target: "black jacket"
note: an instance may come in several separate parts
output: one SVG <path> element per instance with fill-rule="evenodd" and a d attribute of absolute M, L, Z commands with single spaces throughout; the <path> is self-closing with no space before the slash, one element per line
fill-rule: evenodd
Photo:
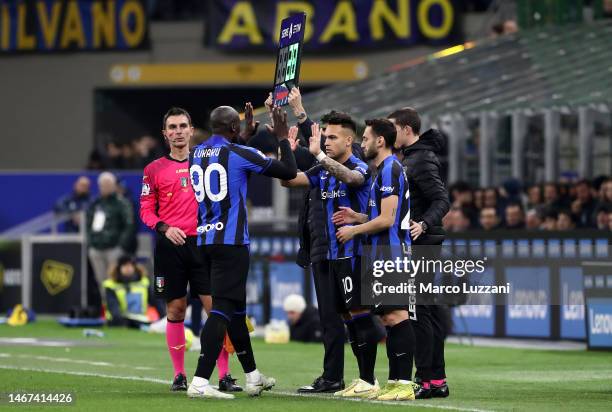
<path fill-rule="evenodd" d="M 322 342 L 322 332 L 318 310 L 310 306 L 305 309 L 300 318 L 295 324 L 290 325 L 290 341 L 311 342 Z"/>
<path fill-rule="evenodd" d="M 304 205 L 299 214 L 298 223 L 300 246 L 296 262 L 300 267 L 306 267 L 310 264 L 320 262 L 327 259 L 328 243 L 327 236 L 325 230 L 325 225 L 321 223 L 324 219 L 322 204 L 320 197 L 320 192 L 318 188 L 306 189 L 304 200 Z M 316 159 L 306 148 L 299 146 L 294 153 L 299 170 L 305 171 L 317 164 Z M 299 124 L 301 134 L 307 139 L 311 136 L 311 126 L 313 123 L 310 119 L 306 119 L 303 123 Z"/>
<path fill-rule="evenodd" d="M 410 210 L 412 220 L 418 222 L 422 221 L 426 222 L 428 229 L 426 234 L 431 235 L 438 234 L 443 236 L 442 219 L 449 211 L 450 205 L 448 191 L 441 177 L 441 166 L 438 155 L 444 153 L 446 148 L 446 141 L 444 137 L 438 130 L 430 129 L 421 135 L 418 141 L 403 150 L 404 156 L 403 163 L 408 180 L 410 193 Z M 423 243 L 424 239 L 418 243 Z"/>

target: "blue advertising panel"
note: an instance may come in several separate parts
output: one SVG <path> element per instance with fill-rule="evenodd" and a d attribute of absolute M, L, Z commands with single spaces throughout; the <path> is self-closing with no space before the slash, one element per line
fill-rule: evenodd
<path fill-rule="evenodd" d="M 508 297 L 505 316 L 506 324 L 506 335 L 520 337 L 539 337 L 548 338 L 551 332 L 550 295 L 550 269 L 546 266 L 531 266 L 527 267 L 505 267 L 505 280 L 511 284 L 510 293 Z"/>
<path fill-rule="evenodd" d="M 252 261 L 247 279 L 246 292 L 247 313 L 249 317 L 255 318 L 257 324 L 264 324 L 264 270 L 262 261 L 256 260 L 258 261 Z"/>
<path fill-rule="evenodd" d="M 603 298 L 587 298 L 588 318 L 588 323 L 587 334 L 589 347 L 596 348 L 608 348 L 612 349 L 612 297 L 607 297 Z"/>
<path fill-rule="evenodd" d="M 488 336 L 493 336 L 495 333 L 495 313 L 496 309 L 492 295 L 475 295 L 468 300 L 468 304 L 454 307 L 452 311 L 453 333 L 460 334 L 466 334 Z M 474 275 L 470 279 L 471 284 L 494 285 L 495 272 L 493 268 L 487 267 L 479 279 L 474 279 Z"/>
<path fill-rule="evenodd" d="M 584 296 L 582 284 L 582 267 L 562 267 L 559 272 L 560 276 L 560 294 L 561 304 L 560 323 L 561 321 L 560 335 L 562 339 L 585 339 L 585 315 Z"/>
<path fill-rule="evenodd" d="M 303 284 L 304 278 L 303 273 L 303 269 L 292 262 L 280 263 L 274 262 L 270 262 L 269 266 L 270 274 L 271 311 L 271 319 L 285 320 L 286 316 L 283 309 L 283 302 L 286 296 L 293 294 L 298 294 L 303 296 L 304 285 Z"/>

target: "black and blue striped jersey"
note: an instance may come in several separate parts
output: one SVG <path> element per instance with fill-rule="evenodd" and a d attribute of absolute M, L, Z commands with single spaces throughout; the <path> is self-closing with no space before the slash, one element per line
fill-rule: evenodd
<path fill-rule="evenodd" d="M 402 165 L 393 154 L 383 160 L 377 169 L 377 174 L 372 180 L 368 205 L 368 219 L 372 220 L 379 216 L 381 209 L 382 199 L 389 196 L 394 195 L 398 196 L 398 200 L 397 211 L 393 225 L 388 229 L 374 234 L 368 235 L 366 239 L 366 244 L 372 248 L 372 253 L 381 254 L 376 252 L 376 248 L 389 248 L 392 252 L 392 257 L 400 257 L 405 247 L 411 244 L 410 233 L 409 229 L 410 223 L 410 200 L 408 182 Z"/>
<path fill-rule="evenodd" d="M 358 187 L 352 187 L 338 179 L 320 165 L 315 166 L 305 173 L 309 180 L 312 188 L 320 188 L 321 200 L 323 204 L 323 212 L 326 228 L 325 232 L 328 242 L 328 259 L 332 260 L 360 256 L 362 239 L 358 236 L 343 244 L 339 242 L 336 237 L 337 228 L 331 220 L 333 213 L 339 211 L 341 206 L 348 207 L 359 213 L 365 213 L 368 199 L 371 180 L 367 164 L 362 161 L 352 154 L 343 165 L 352 170 L 356 170 L 364 176 L 364 183 Z"/>
<path fill-rule="evenodd" d="M 250 173 L 263 174 L 273 161 L 258 150 L 249 147 L 231 143 L 224 137 L 218 135 L 213 135 L 207 140 L 194 148 L 190 156 L 190 168 L 189 172 L 198 205 L 198 224 L 197 229 L 198 245 L 224 244 L 229 245 L 244 245 L 249 244 L 249 239 L 246 204 L 247 183 Z"/>

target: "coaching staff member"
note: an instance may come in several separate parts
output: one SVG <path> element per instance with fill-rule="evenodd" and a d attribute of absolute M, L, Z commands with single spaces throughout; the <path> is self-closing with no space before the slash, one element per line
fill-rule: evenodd
<path fill-rule="evenodd" d="M 407 107 L 392 112 L 388 117 L 395 125 L 397 130 L 396 149 L 406 171 L 409 184 L 412 220 L 410 228 L 413 245 L 441 245 L 444 239 L 444 232 L 440 222 L 450 209 L 449 195 L 440 173 L 441 165 L 437 155 L 445 150 L 446 142 L 444 136 L 437 130 L 431 129 L 420 135 L 421 121 L 417 110 Z M 416 303 L 416 320 L 413 324 L 416 340 L 415 362 L 417 369 L 415 381 L 420 380 L 421 384 L 415 391 L 415 398 L 420 399 L 434 397 L 447 397 L 449 393 L 444 368 L 444 345 L 445 333 L 443 308 L 439 305 Z"/>

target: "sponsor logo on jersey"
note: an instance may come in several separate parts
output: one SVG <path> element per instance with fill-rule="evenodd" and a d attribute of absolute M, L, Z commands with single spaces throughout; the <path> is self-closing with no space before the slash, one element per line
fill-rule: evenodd
<path fill-rule="evenodd" d="M 381 192 L 392 192 L 394 189 L 394 187 L 392 186 L 382 186 L 380 189 Z"/>
<path fill-rule="evenodd" d="M 346 196 L 346 191 L 344 190 L 335 190 L 331 191 L 322 191 L 321 194 L 321 198 L 322 200 L 339 198 L 342 197 Z"/>
<path fill-rule="evenodd" d="M 214 230 L 223 230 L 224 226 L 223 222 L 218 222 L 214 224 L 210 224 L 202 225 L 197 227 L 197 233 L 201 234 L 204 233 Z"/>

